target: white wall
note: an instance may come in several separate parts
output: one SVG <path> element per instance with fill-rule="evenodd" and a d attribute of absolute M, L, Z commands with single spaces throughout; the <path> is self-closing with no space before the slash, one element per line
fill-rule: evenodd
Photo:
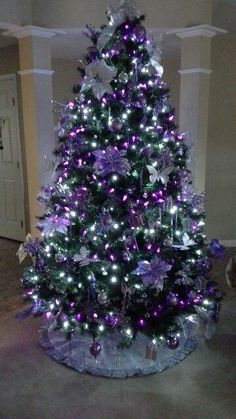
<path fill-rule="evenodd" d="M 53 76 L 53 92 L 54 100 L 58 102 L 62 103 L 70 99 L 73 95 L 72 89 L 74 84 L 79 81 L 79 73 L 77 69 L 78 62 L 73 60 L 59 59 L 52 59 L 52 68 L 55 72 Z"/>
<path fill-rule="evenodd" d="M 0 21 L 2 22 L 6 22 L 19 25 L 23 25 L 30 24 L 32 20 L 31 9 L 31 4 L 32 4 L 31 0 L 0 0 Z"/>
<path fill-rule="evenodd" d="M 180 86 L 179 75 L 178 71 L 180 67 L 180 57 L 176 56 L 175 56 L 171 58 L 164 58 L 161 63 L 164 69 L 163 78 L 168 84 L 168 86 L 170 90 L 170 94 L 171 102 L 175 109 L 176 113 L 176 122 L 178 126 L 179 120 L 179 102 Z"/>
<path fill-rule="evenodd" d="M 206 183 L 206 195 L 207 203 L 206 207 L 207 219 L 207 233 L 209 237 L 217 237 L 223 240 L 236 240 L 236 38 L 227 36 L 213 38 L 212 61 L 212 68 L 210 96 L 208 138 L 207 166 Z"/>
<path fill-rule="evenodd" d="M 112 1 L 103 0 L 33 0 L 32 5 L 32 14 L 34 24 L 41 26 L 56 27 L 85 27 L 86 22 L 98 26 L 105 23 L 105 11 L 108 5 Z M 145 0 L 138 0 L 137 3 L 141 12 L 147 15 L 147 26 L 154 27 L 183 27 L 203 23 L 211 23 L 212 9 L 212 0 Z M 113 3 L 119 4 L 120 0 L 113 0 Z"/>

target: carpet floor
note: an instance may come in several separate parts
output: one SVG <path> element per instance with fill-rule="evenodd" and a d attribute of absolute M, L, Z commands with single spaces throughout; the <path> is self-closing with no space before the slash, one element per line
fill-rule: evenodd
<path fill-rule="evenodd" d="M 15 254 L 19 244 L 8 240 L 0 239 L 0 410 L 0 419 L 140 419 L 236 419 L 236 291 L 228 289 L 224 277 L 225 265 L 232 254 L 236 253 L 236 249 L 227 249 L 223 262 L 213 266 L 212 277 L 217 279 L 227 294 L 222 305 L 221 318 L 215 336 L 208 342 L 200 342 L 196 350 L 177 366 L 164 372 L 146 377 L 123 380 L 114 380 L 80 374 L 52 360 L 44 351 L 38 342 L 38 330 L 41 324 L 41 319 L 28 318 L 24 320 L 15 319 L 15 314 L 24 306 L 20 296 L 20 277 L 23 267 L 19 267 Z"/>

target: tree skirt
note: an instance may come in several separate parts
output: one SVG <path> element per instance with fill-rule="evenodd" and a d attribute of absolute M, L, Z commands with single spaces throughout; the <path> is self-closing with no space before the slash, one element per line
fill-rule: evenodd
<path fill-rule="evenodd" d="M 100 353 L 96 359 L 91 355 L 89 349 L 93 341 L 91 336 L 85 335 L 75 334 L 70 341 L 65 339 L 63 332 L 53 330 L 49 325 L 43 326 L 40 331 L 40 342 L 46 351 L 53 359 L 74 369 L 81 373 L 88 373 L 99 376 L 114 378 L 123 378 L 130 377 L 135 375 L 142 376 L 162 371 L 173 366 L 185 358 L 196 346 L 196 338 L 191 335 L 191 325 L 189 321 L 180 318 L 179 322 L 183 330 L 180 334 L 179 339 L 179 346 L 173 350 L 164 345 L 156 348 L 155 359 L 146 359 L 146 347 L 151 343 L 150 339 L 141 333 L 138 333 L 136 339 L 131 347 L 122 349 L 117 347 L 121 340 L 120 334 L 116 333 L 99 339 L 102 348 Z"/>

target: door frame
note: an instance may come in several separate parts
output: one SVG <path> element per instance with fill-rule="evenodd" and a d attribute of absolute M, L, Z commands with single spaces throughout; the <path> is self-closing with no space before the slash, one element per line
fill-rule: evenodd
<path fill-rule="evenodd" d="M 4 75 L 0 76 L 0 81 L 12 81 L 13 89 L 14 104 L 15 112 L 16 134 L 16 140 L 18 144 L 19 158 L 20 179 L 20 183 L 22 192 L 22 201 L 21 205 L 22 207 L 23 229 L 23 233 L 25 236 L 26 232 L 26 216 L 25 195 L 25 191 L 24 176 L 23 169 L 22 148 L 20 131 L 19 114 L 18 90 L 17 83 L 17 77 L 15 73 L 11 73 Z"/>

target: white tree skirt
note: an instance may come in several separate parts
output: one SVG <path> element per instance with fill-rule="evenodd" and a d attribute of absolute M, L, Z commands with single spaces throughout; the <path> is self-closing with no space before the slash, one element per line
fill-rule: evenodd
<path fill-rule="evenodd" d="M 191 324 L 184 319 L 179 318 L 179 322 L 183 330 L 179 338 L 179 345 L 176 349 L 172 350 L 165 346 L 158 347 L 155 360 L 145 358 L 147 344 L 150 344 L 150 340 L 145 335 L 138 333 L 136 339 L 130 348 L 119 349 L 117 346 L 121 340 L 120 333 L 115 333 L 98 340 L 102 348 L 100 353 L 96 359 L 91 355 L 89 349 L 93 341 L 91 336 L 85 335 L 75 334 L 70 341 L 65 339 L 63 332 L 51 330 L 50 325 L 45 325 L 40 331 L 40 342 L 50 356 L 60 363 L 62 363 L 82 373 L 89 373 L 95 375 L 114 378 L 124 378 L 136 375 L 140 376 L 162 371 L 167 368 L 171 367 L 185 358 L 196 347 L 196 338 L 191 335 Z"/>

